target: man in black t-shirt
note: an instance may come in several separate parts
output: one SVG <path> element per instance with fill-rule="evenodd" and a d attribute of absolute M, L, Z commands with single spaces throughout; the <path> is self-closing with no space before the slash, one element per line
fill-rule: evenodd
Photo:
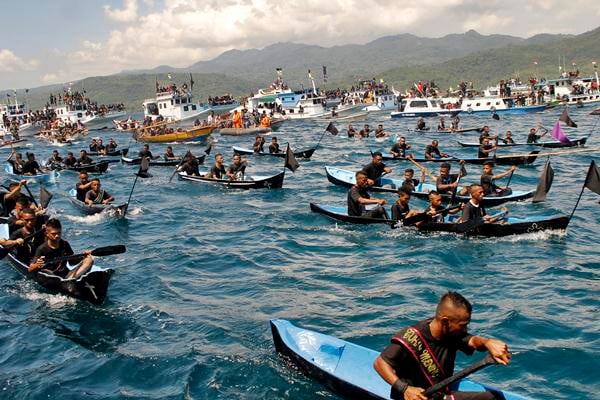
<path fill-rule="evenodd" d="M 356 183 L 348 192 L 347 198 L 348 214 L 350 216 L 360 216 L 372 218 L 376 218 L 389 219 L 387 212 L 382 206 L 387 202 L 383 199 L 371 198 L 367 190 L 368 182 L 367 175 L 362 171 L 360 171 L 355 174 Z M 365 206 L 369 204 L 376 204 L 379 206 L 367 211 Z"/>
<path fill-rule="evenodd" d="M 546 135 L 549 131 L 547 129 L 540 126 L 539 128 L 531 128 L 528 134 L 527 138 L 527 142 L 528 144 L 537 143 L 539 139 Z M 540 129 L 543 131 L 541 135 L 536 134 Z"/>
<path fill-rule="evenodd" d="M 94 163 L 94 162 L 88 155 L 86 150 L 81 150 L 80 152 L 80 156 L 77 162 L 80 165 L 89 165 Z"/>
<path fill-rule="evenodd" d="M 101 184 L 99 178 L 93 178 L 90 183 L 90 190 L 86 193 L 85 198 L 85 203 L 90 206 L 99 204 L 106 205 L 114 201 L 114 197 L 107 192 L 101 188 Z"/>
<path fill-rule="evenodd" d="M 51 262 L 55 258 L 73 255 L 74 253 L 69 243 L 61 238 L 62 230 L 61 222 L 56 219 L 51 219 L 46 223 L 45 242 L 39 246 L 35 252 L 33 259 L 29 266 L 29 272 L 35 272 L 40 270 L 51 273 L 66 279 L 76 279 L 88 272 L 91 268 L 93 264 L 93 259 L 91 255 L 91 251 L 83 251 L 84 257 L 75 268 L 69 271 L 65 261 L 59 261 Z"/>
<path fill-rule="evenodd" d="M 225 179 L 226 173 L 226 168 L 224 164 L 224 159 L 222 154 L 220 153 L 219 153 L 215 155 L 215 163 L 211 170 L 207 173 L 205 177 L 207 178 L 214 179 Z"/>
<path fill-rule="evenodd" d="M 478 158 L 488 158 L 490 154 L 490 153 L 495 152 L 497 148 L 496 146 L 491 144 L 489 138 L 484 138 L 478 150 Z"/>
<path fill-rule="evenodd" d="M 22 171 L 23 175 L 32 175 L 43 174 L 43 171 L 42 171 L 40 166 L 36 160 L 35 159 L 35 155 L 29 152 L 25 155 L 27 156 L 27 161 L 23 164 L 23 168 Z"/>
<path fill-rule="evenodd" d="M 484 196 L 506 196 L 512 193 L 512 190 L 509 188 L 503 188 L 499 187 L 495 184 L 495 180 L 500 179 L 509 175 L 513 173 L 517 168 L 516 166 L 512 166 L 509 170 L 494 175 L 493 169 L 495 164 L 491 161 L 486 161 L 483 165 L 483 173 L 480 179 L 480 183 L 484 190 Z"/>
<path fill-rule="evenodd" d="M 85 197 L 87 193 L 90 189 L 91 187 L 91 183 L 88 179 L 88 173 L 85 171 L 81 171 L 79 174 L 79 182 L 75 185 L 76 191 L 76 199 L 82 202 L 85 202 Z"/>
<path fill-rule="evenodd" d="M 273 154 L 281 152 L 277 138 L 277 137 L 273 136 L 271 140 L 271 143 L 268 148 L 269 149 L 269 153 Z"/>
<path fill-rule="evenodd" d="M 29 208 L 22 211 L 20 218 L 24 225 L 19 229 L 11 233 L 9 240 L 15 243 L 12 251 L 16 258 L 25 264 L 29 264 L 32 257 L 37 248 L 42 241 L 42 234 L 36 235 L 26 240 L 23 239 L 27 238 L 35 232 L 35 225 L 37 218 L 35 210 Z"/>
<path fill-rule="evenodd" d="M 68 152 L 66 157 L 63 162 L 64 162 L 65 166 L 70 167 L 72 167 L 76 165 L 77 164 L 77 160 L 74 156 L 72 152 Z"/>
<path fill-rule="evenodd" d="M 391 340 L 391 342 L 375 361 L 374 368 L 384 380 L 391 385 L 391 399 L 426 400 L 422 393 L 424 389 L 453 374 L 456 354 L 459 350 L 470 356 L 475 350 L 488 351 L 497 362 L 505 365 L 509 363 L 511 356 L 507 344 L 500 340 L 470 335 L 466 329 L 471 319 L 472 306 L 463 296 L 455 292 L 448 292 L 442 296 L 434 317 L 419 322 L 398 332 Z M 443 398 L 462 400 L 491 400 L 504 398 L 491 392 L 454 392 Z M 422 346 L 436 361 L 427 368 L 417 359 L 414 347 Z"/>
<path fill-rule="evenodd" d="M 226 175 L 232 180 L 243 180 L 245 170 L 248 164 L 249 163 L 245 160 L 242 161 L 239 153 L 235 153 L 232 159 L 232 163 L 228 169 Z"/>
<path fill-rule="evenodd" d="M 444 194 L 453 194 L 456 189 L 457 191 L 458 181 L 459 177 L 462 177 L 466 175 L 466 169 L 464 169 L 464 161 L 460 160 L 461 167 L 460 174 L 450 174 L 451 167 L 450 164 L 445 162 L 440 165 L 439 174 L 436 181 L 436 188 L 437 192 Z"/>
<path fill-rule="evenodd" d="M 440 151 L 438 147 L 439 142 L 437 141 L 439 140 L 433 140 L 430 145 L 427 145 L 425 150 L 425 154 L 424 155 L 426 159 L 436 159 L 445 158 L 449 157 L 449 155 Z"/>
<path fill-rule="evenodd" d="M 410 149 L 412 147 L 411 146 L 407 144 L 404 136 L 400 136 L 397 141 L 398 142 L 394 144 L 390 150 L 390 152 L 394 158 L 406 157 L 406 150 Z"/>
<path fill-rule="evenodd" d="M 382 161 L 383 157 L 381 152 L 377 151 L 377 152 L 372 153 L 372 162 L 364 166 L 362 170 L 366 175 L 368 179 L 367 185 L 371 186 L 375 185 L 380 186 L 380 178 L 384 173 L 388 173 L 392 172 L 392 169 L 386 166 Z"/>
<path fill-rule="evenodd" d="M 484 196 L 484 189 L 479 185 L 471 185 L 470 192 L 471 199 L 464 205 L 461 218 L 460 218 L 459 222 L 467 222 L 472 221 L 486 223 L 493 223 L 502 220 L 508 213 L 508 209 L 505 207 L 502 208 L 503 213 L 496 216 L 492 216 L 488 215 L 480 203 Z"/>
<path fill-rule="evenodd" d="M 155 159 L 155 158 L 149 149 L 149 145 L 144 143 L 143 148 L 138 154 L 138 158 L 144 158 Z"/>
<path fill-rule="evenodd" d="M 197 158 L 189 150 L 185 157 L 185 161 L 183 163 L 179 168 L 179 171 L 184 172 L 190 176 L 200 176 L 199 169 L 199 162 Z"/>

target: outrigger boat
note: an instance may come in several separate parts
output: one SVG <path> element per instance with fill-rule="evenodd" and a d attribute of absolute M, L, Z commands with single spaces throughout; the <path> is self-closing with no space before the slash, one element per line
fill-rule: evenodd
<path fill-rule="evenodd" d="M 14 173 L 13 166 L 8 162 L 5 166 L 5 171 L 11 178 L 20 180 L 22 179 L 33 180 L 37 182 L 49 184 L 47 183 L 55 183 L 57 179 L 60 175 L 57 171 L 51 170 L 47 172 L 42 174 L 32 175 L 22 175 Z"/>
<path fill-rule="evenodd" d="M 71 189 L 68 194 L 68 198 L 75 207 L 82 212 L 87 215 L 92 215 L 102 213 L 107 213 L 113 215 L 118 218 L 123 217 L 125 214 L 128 206 L 126 203 L 121 205 L 105 204 L 97 204 L 89 205 L 77 199 L 77 192 L 75 189 Z"/>
<path fill-rule="evenodd" d="M 329 389 L 347 398 L 366 400 L 390 400 L 391 386 L 379 376 L 373 367 L 375 359 L 379 356 L 379 352 L 346 341 L 338 338 L 295 326 L 287 320 L 275 319 L 270 321 L 275 350 L 298 367 L 304 372 L 318 380 Z M 527 397 L 499 389 L 467 379 L 463 379 L 451 386 L 451 390 L 470 391 L 493 391 L 506 400 L 532 400 Z"/>
<path fill-rule="evenodd" d="M 17 259 L 12 253 L 7 254 L 7 260 L 12 267 L 24 276 L 34 281 L 47 290 L 52 293 L 58 293 L 89 302 L 95 305 L 99 305 L 105 302 L 109 284 L 114 271 L 113 269 L 104 269 L 94 265 L 89 272 L 76 279 L 65 279 L 56 275 L 40 271 L 33 273 L 29 273 L 27 265 Z M 8 224 L 0 224 L 0 237 L 8 237 Z"/>
<path fill-rule="evenodd" d="M 270 133 L 273 130 L 269 127 L 254 127 L 252 128 L 219 128 L 218 131 L 221 135 L 226 136 L 235 136 L 256 135 L 262 135 Z"/>
<path fill-rule="evenodd" d="M 572 140 L 568 143 L 564 143 L 559 141 L 549 141 L 533 143 L 527 143 L 519 142 L 511 144 L 507 144 L 500 141 L 495 145 L 499 147 L 529 146 L 535 146 L 547 148 L 556 148 L 573 147 L 577 147 L 584 146 L 587 141 L 588 137 L 584 137 L 578 139 Z M 458 144 L 464 147 L 480 147 L 481 144 L 477 142 L 466 142 L 458 141 Z"/>
<path fill-rule="evenodd" d="M 261 188 L 277 189 L 282 188 L 285 175 L 285 171 L 269 176 L 244 176 L 242 180 L 219 179 L 205 178 L 203 173 L 199 176 L 193 176 L 181 171 L 177 173 L 180 180 L 197 182 L 201 183 L 216 184 L 229 188 L 236 189 L 263 189 Z"/>
<path fill-rule="evenodd" d="M 350 171 L 328 166 L 325 167 L 328 180 L 333 184 L 349 188 L 356 184 L 355 172 Z M 503 196 L 485 196 L 480 203 L 484 206 L 496 206 L 507 202 L 524 200 L 533 197 L 535 191 L 525 191 L 513 190 L 511 194 Z M 398 189 L 402 187 L 403 179 L 392 179 L 383 177 L 380 178 L 381 186 L 374 186 L 369 189 L 375 192 L 387 192 L 396 193 Z M 436 185 L 432 184 L 420 183 L 411 194 L 416 198 L 427 199 L 430 192 L 436 190 Z M 456 194 L 455 201 L 466 202 L 470 200 L 470 196 Z M 445 201 L 451 200 L 452 196 L 448 194 L 440 194 Z M 464 188 L 458 186 L 457 194 Z"/>
<path fill-rule="evenodd" d="M 157 159 L 153 160 L 149 160 L 149 166 L 176 166 L 181 163 L 181 159 L 172 160 Z M 141 164 L 141 158 L 128 158 L 122 155 L 121 162 L 125 164 L 136 165 Z M 199 164 L 203 164 L 206 157 L 206 153 L 196 158 Z"/>
<path fill-rule="evenodd" d="M 266 152 L 262 152 L 256 153 L 251 149 L 244 148 L 235 146 L 232 147 L 233 152 L 243 155 L 250 155 L 271 156 L 281 158 L 286 158 L 286 152 L 272 153 Z M 294 151 L 293 153 L 296 158 L 303 158 L 307 159 L 311 158 L 315 151 L 317 147 L 301 151 Z"/>

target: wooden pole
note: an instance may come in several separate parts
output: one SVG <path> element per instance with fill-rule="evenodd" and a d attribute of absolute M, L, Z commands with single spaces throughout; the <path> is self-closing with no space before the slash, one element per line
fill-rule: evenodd
<path fill-rule="evenodd" d="M 512 154 L 500 156 L 496 156 L 495 159 L 509 158 L 516 157 L 529 157 L 534 155 L 538 157 L 545 156 L 552 156 L 572 154 L 578 153 L 591 152 L 600 152 L 600 148 L 586 148 L 582 149 L 568 150 L 554 152 L 550 153 L 540 153 L 534 154 L 530 153 L 524 154 Z M 491 158 L 490 161 L 494 161 Z"/>
<path fill-rule="evenodd" d="M 406 159 L 407 159 L 411 162 L 418 168 L 422 171 L 428 176 L 431 178 L 434 183 L 437 179 L 437 177 L 432 174 L 428 169 L 424 167 L 413 159 L 412 157 L 406 157 Z"/>

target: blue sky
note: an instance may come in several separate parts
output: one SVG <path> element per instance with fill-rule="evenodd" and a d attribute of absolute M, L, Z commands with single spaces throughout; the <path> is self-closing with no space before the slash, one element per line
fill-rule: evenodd
<path fill-rule="evenodd" d="M 430 37 L 437 37 L 473 29 L 483 34 L 495 33 L 526 37 L 539 33 L 582 33 L 600 26 L 600 2 L 591 0 L 571 0 L 566 8 L 563 0 L 444 0 L 327 0 L 97 0 L 29 0 L 3 1 L 2 30 L 0 37 L 0 89 L 21 88 L 68 82 L 89 76 L 108 75 L 127 69 L 143 69 L 165 64 L 177 67 L 185 67 L 198 61 L 214 58 L 224 51 L 234 49 L 261 48 L 273 43 L 289 41 L 327 46 L 351 43 L 365 43 L 382 36 L 406 33 Z"/>

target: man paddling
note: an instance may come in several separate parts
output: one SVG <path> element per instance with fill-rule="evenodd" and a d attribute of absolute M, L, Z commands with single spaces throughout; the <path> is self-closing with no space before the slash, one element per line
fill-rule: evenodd
<path fill-rule="evenodd" d="M 537 129 L 535 128 L 531 128 L 527 137 L 527 142 L 528 144 L 537 143 L 539 139 L 540 139 L 548 133 L 547 129 L 541 126 L 540 125 Z M 543 131 L 541 135 L 538 135 L 539 130 Z"/>
<path fill-rule="evenodd" d="M 167 146 L 166 151 L 164 155 L 164 160 L 167 161 L 177 161 L 182 159 L 174 154 L 172 146 Z"/>
<path fill-rule="evenodd" d="M 265 140 L 262 136 L 258 135 L 257 135 L 255 139 L 255 141 L 253 145 L 253 149 L 254 153 L 262 153 L 264 152 L 264 148 Z"/>
<path fill-rule="evenodd" d="M 107 205 L 113 201 L 114 201 L 114 197 L 107 192 L 101 188 L 101 184 L 99 178 L 95 178 L 91 180 L 90 190 L 86 193 L 85 198 L 85 203 L 89 206 L 102 204 L 103 205 Z"/>
<path fill-rule="evenodd" d="M 451 166 L 450 164 L 445 162 L 441 164 L 439 171 L 439 175 L 436 181 L 436 189 L 439 193 L 446 194 L 453 194 L 456 189 L 457 189 L 459 177 L 467 176 L 467 172 L 464 168 L 464 161 L 462 160 L 460 161 L 461 167 L 459 174 L 450 174 Z"/>
<path fill-rule="evenodd" d="M 43 241 L 41 234 L 32 236 L 36 232 L 35 225 L 37 220 L 36 211 L 30 207 L 26 209 L 22 210 L 20 218 L 23 222 L 22 227 L 11 233 L 7 244 L 11 247 L 13 247 L 13 253 L 17 259 L 25 264 L 29 264 L 29 263 L 37 248 Z"/>
<path fill-rule="evenodd" d="M 86 165 L 90 165 L 94 163 L 94 162 L 88 155 L 86 150 L 81 150 L 79 159 L 77 161 L 78 165 L 82 165 L 80 166 Z"/>
<path fill-rule="evenodd" d="M 81 171 L 79 174 L 79 181 L 76 185 L 76 199 L 82 202 L 85 202 L 85 198 L 87 193 L 91 188 L 91 184 L 93 184 L 88 180 L 89 174 L 85 171 Z"/>
<path fill-rule="evenodd" d="M 199 169 L 199 162 L 197 158 L 189 150 L 185 157 L 185 160 L 178 170 L 185 173 L 190 176 L 200 176 Z"/>
<path fill-rule="evenodd" d="M 494 175 L 493 169 L 495 164 L 491 161 L 486 161 L 483 165 L 483 173 L 480 179 L 481 186 L 483 187 L 485 196 L 505 196 L 511 194 L 512 190 L 509 188 L 503 188 L 499 187 L 495 184 L 495 180 L 503 178 L 513 173 L 517 168 L 516 166 L 512 166 L 511 168 L 504 172 L 500 173 Z"/>
<path fill-rule="evenodd" d="M 425 151 L 425 155 L 424 153 L 425 158 L 429 160 L 436 159 L 445 158 L 449 157 L 449 155 L 445 153 L 440 152 L 438 145 L 439 144 L 438 140 L 433 140 L 430 145 L 427 145 Z"/>
<path fill-rule="evenodd" d="M 138 158 L 148 158 L 152 160 L 158 158 L 158 156 L 156 157 L 155 158 L 149 148 L 149 146 L 148 144 L 144 144 L 142 150 L 138 152 Z"/>
<path fill-rule="evenodd" d="M 232 159 L 232 163 L 227 170 L 226 175 L 231 180 L 243 180 L 245 170 L 248 164 L 247 160 L 241 160 L 241 154 L 235 153 Z"/>
<path fill-rule="evenodd" d="M 473 222 L 494 223 L 504 219 L 508 213 L 508 209 L 505 207 L 502 208 L 502 213 L 498 215 L 492 216 L 488 215 L 485 210 L 481 205 L 481 202 L 484 196 L 484 191 L 481 185 L 472 185 L 469 190 L 471 199 L 464 205 L 462 215 L 458 222 L 464 222 L 462 223 L 473 221 Z"/>
<path fill-rule="evenodd" d="M 491 153 L 495 152 L 497 149 L 496 145 L 494 145 L 490 143 L 490 139 L 486 137 L 487 138 L 484 138 L 479 147 L 478 152 L 478 158 L 487 158 L 489 157 Z"/>
<path fill-rule="evenodd" d="M 419 214 L 413 210 L 410 210 L 409 202 L 411 197 L 410 192 L 406 191 L 402 188 L 397 191 L 398 195 L 398 199 L 391 209 L 392 219 L 397 221 L 401 221 L 417 214 Z"/>
<path fill-rule="evenodd" d="M 215 154 L 215 163 L 209 172 L 205 176 L 206 178 L 213 179 L 225 179 L 226 173 L 226 168 L 224 164 L 224 156 L 220 153 Z"/>
<path fill-rule="evenodd" d="M 499 364 L 508 365 L 511 357 L 507 344 L 500 340 L 471 335 L 467 330 L 468 325 L 471 320 L 472 306 L 469 301 L 457 292 L 448 292 L 442 296 L 437 306 L 434 317 L 420 321 L 413 325 L 402 329 L 392 337 L 391 342 L 375 361 L 374 368 L 385 381 L 392 385 L 390 397 L 394 399 L 415 400 L 424 400 L 428 399 L 422 393 L 424 389 L 452 375 L 457 351 L 470 355 L 475 351 L 488 351 Z M 503 395 L 487 392 L 449 392 L 442 398 L 457 400 L 484 400 L 503 399 Z"/>
<path fill-rule="evenodd" d="M 377 151 L 372 154 L 372 162 L 364 166 L 362 170 L 368 178 L 368 185 L 371 186 L 376 185 L 381 186 L 380 178 L 384 173 L 387 174 L 393 171 L 391 168 L 386 166 L 383 162 L 383 157 L 381 152 Z"/>
<path fill-rule="evenodd" d="M 76 279 L 88 272 L 91 268 L 93 264 L 93 259 L 89 250 L 83 252 L 84 256 L 80 263 L 75 266 L 72 270 L 69 270 L 65 261 L 49 261 L 57 258 L 75 254 L 74 253 L 69 243 L 61 238 L 62 232 L 62 227 L 60 221 L 53 218 L 46 223 L 45 238 L 45 242 L 36 249 L 33 260 L 28 269 L 30 273 L 38 271 L 42 271 L 56 275 L 65 279 Z"/>
<path fill-rule="evenodd" d="M 280 153 L 281 152 L 277 137 L 273 136 L 271 140 L 271 143 L 268 148 L 269 149 L 269 153 L 272 154 Z"/>
<path fill-rule="evenodd" d="M 350 216 L 355 216 L 371 218 L 389 219 L 387 212 L 382 206 L 387 202 L 383 199 L 371 198 L 367 190 L 369 180 L 366 173 L 364 171 L 360 171 L 355 174 L 356 183 L 348 192 L 347 198 L 348 214 Z M 369 210 L 366 209 L 365 205 L 377 205 L 376 207 Z"/>
<path fill-rule="evenodd" d="M 394 158 L 401 158 L 406 157 L 406 151 L 412 147 L 406 143 L 406 140 L 404 136 L 400 136 L 397 141 L 398 142 L 394 144 L 390 150 L 390 152 Z"/>

